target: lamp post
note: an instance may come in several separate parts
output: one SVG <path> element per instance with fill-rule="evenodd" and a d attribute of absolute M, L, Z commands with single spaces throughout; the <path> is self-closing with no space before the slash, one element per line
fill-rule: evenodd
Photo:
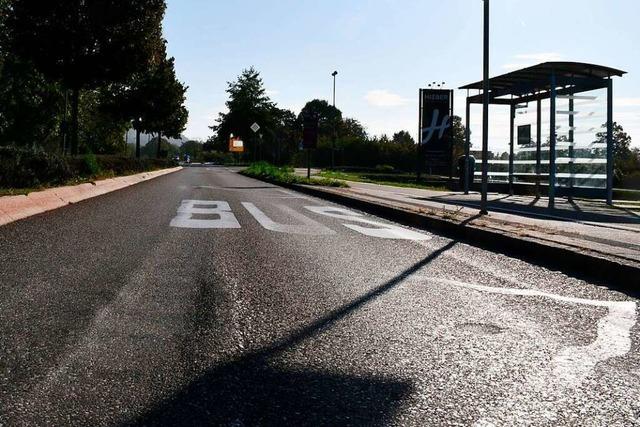
<path fill-rule="evenodd" d="M 488 168 L 488 125 L 489 103 L 489 5 L 489 0 L 484 0 L 484 25 L 483 58 L 483 111 L 482 134 L 482 158 L 483 156 L 482 171 L 481 197 L 480 210 L 480 214 L 487 214 Z"/>
<path fill-rule="evenodd" d="M 335 144 L 337 136 L 336 133 L 337 132 L 335 119 L 334 118 L 333 127 L 332 143 L 331 158 L 331 168 L 334 169 L 335 167 Z M 333 103 L 334 111 L 335 113 L 336 99 L 336 77 L 339 72 L 335 71 L 331 74 L 333 77 Z"/>

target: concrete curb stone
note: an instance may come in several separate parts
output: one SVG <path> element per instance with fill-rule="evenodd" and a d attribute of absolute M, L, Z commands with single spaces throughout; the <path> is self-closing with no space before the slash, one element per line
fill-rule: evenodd
<path fill-rule="evenodd" d="M 77 185 L 52 188 L 24 195 L 8 196 L 0 197 L 0 226 L 32 216 L 63 207 L 67 205 L 111 192 L 158 177 L 181 170 L 182 166 L 162 170 L 106 179 L 92 183 L 85 183 Z"/>

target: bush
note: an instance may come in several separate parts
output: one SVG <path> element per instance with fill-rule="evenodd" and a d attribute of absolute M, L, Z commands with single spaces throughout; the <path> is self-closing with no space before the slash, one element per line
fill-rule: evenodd
<path fill-rule="evenodd" d="M 39 150 L 6 146 L 0 148 L 0 187 L 13 188 L 31 188 L 40 186 L 46 184 L 62 184 L 73 176 L 73 174 L 67 162 L 62 157 Z"/>
<path fill-rule="evenodd" d="M 91 176 L 96 175 L 101 171 L 100 165 L 99 165 L 95 155 L 93 153 L 89 153 L 83 156 L 83 164 L 84 168 L 83 175 L 87 175 Z"/>
<path fill-rule="evenodd" d="M 393 166 L 384 164 L 386 165 L 377 165 L 375 166 L 375 170 L 378 172 L 383 172 L 387 173 L 394 172 L 395 170 L 395 168 Z"/>
<path fill-rule="evenodd" d="M 234 158 L 231 153 L 227 153 L 215 151 L 203 151 L 201 154 L 201 158 L 203 162 L 212 162 L 218 164 L 230 164 L 234 162 Z"/>
<path fill-rule="evenodd" d="M 0 146 L 0 188 L 35 188 L 43 186 L 61 185 L 75 179 L 91 179 L 109 176 L 132 174 L 175 166 L 173 162 L 162 159 L 138 159 L 113 155 L 97 156 L 92 154 L 76 157 L 63 157 L 40 150 L 20 148 L 9 146 Z"/>

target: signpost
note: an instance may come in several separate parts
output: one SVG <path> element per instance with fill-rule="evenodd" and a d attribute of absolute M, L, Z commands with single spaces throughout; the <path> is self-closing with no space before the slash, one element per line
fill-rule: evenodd
<path fill-rule="evenodd" d="M 451 176 L 453 164 L 453 148 L 452 127 L 453 105 L 453 91 L 444 89 L 420 89 L 420 111 L 419 118 L 420 122 L 419 145 L 426 156 L 429 169 L 444 170 Z"/>
<path fill-rule="evenodd" d="M 303 117 L 303 139 L 302 144 L 303 148 L 307 150 L 307 179 L 310 179 L 310 150 L 317 148 L 318 136 L 318 123 L 319 117 L 315 114 L 311 113 L 307 114 Z"/>
<path fill-rule="evenodd" d="M 258 141 L 258 148 L 254 153 L 254 160 L 262 160 L 261 157 L 261 136 L 260 134 L 260 138 Z M 261 127 L 258 123 L 254 122 L 249 128 L 253 131 L 254 135 L 259 131 Z M 255 142 L 255 138 L 254 136 L 254 140 Z"/>

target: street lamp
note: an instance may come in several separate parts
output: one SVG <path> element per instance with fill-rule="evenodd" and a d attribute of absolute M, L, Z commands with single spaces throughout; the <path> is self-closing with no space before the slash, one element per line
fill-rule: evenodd
<path fill-rule="evenodd" d="M 334 118 L 333 125 L 332 145 L 331 156 L 331 168 L 334 169 L 335 167 L 335 144 L 337 135 L 336 134 L 336 122 Z M 331 74 L 333 77 L 333 103 L 334 111 L 335 113 L 336 99 L 336 77 L 339 71 L 335 71 Z"/>

